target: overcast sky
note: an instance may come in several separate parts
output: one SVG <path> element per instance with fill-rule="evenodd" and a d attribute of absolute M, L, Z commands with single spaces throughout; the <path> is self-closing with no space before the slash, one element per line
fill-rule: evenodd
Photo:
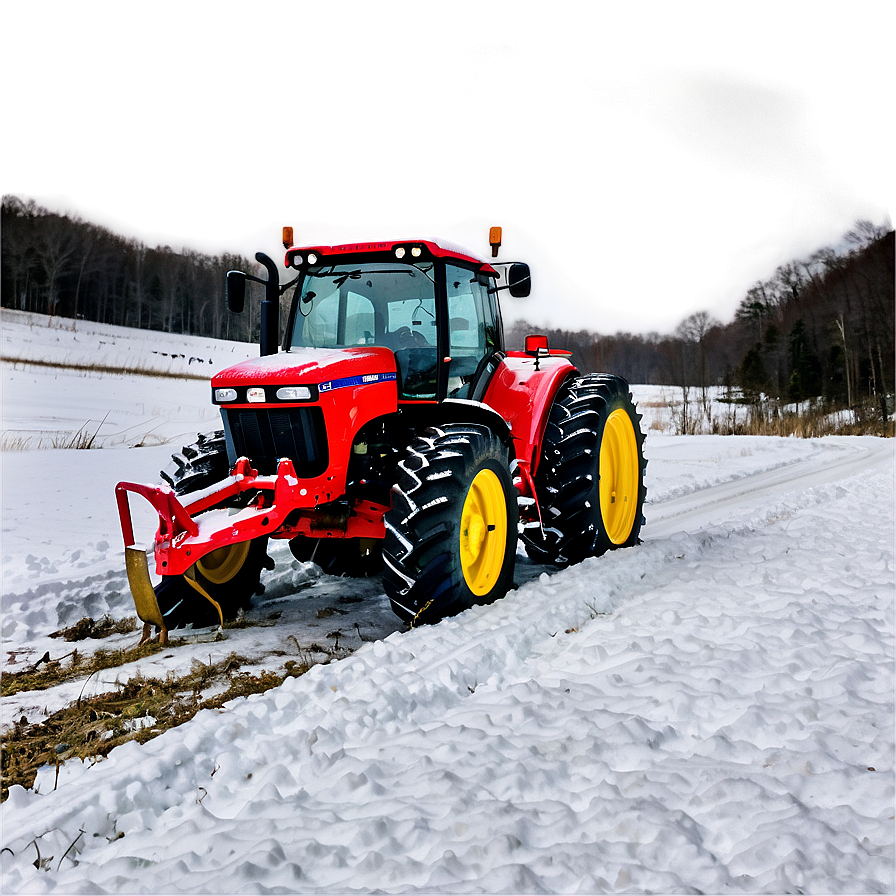
<path fill-rule="evenodd" d="M 443 237 L 486 255 L 489 225 L 504 226 L 503 258 L 532 263 L 533 296 L 504 302 L 505 316 L 572 329 L 670 332 L 686 315 L 702 309 L 727 322 L 750 285 L 781 263 L 837 240 L 860 217 L 883 223 L 894 209 L 893 44 L 896 5 L 889 0 L 830 2 L 564 2 L 286 2 L 44 2 L 6 2 L 0 11 L 3 136 L 0 146 L 2 191 L 28 197 L 154 245 L 281 256 L 281 225 L 294 225 L 296 241 L 323 244 L 374 238 Z"/>

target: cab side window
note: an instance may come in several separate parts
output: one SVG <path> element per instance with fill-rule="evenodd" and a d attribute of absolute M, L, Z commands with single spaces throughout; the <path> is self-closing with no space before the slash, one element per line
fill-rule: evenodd
<path fill-rule="evenodd" d="M 474 376 L 482 359 L 496 348 L 496 324 L 493 309 L 486 288 L 479 283 L 475 271 L 449 264 L 446 267 L 446 279 L 449 325 L 449 353 L 452 359 L 449 366 L 448 394 L 452 397 L 468 397 Z"/>

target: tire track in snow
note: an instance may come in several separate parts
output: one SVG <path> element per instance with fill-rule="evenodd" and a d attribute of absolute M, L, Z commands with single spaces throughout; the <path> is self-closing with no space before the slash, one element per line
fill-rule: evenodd
<path fill-rule="evenodd" d="M 645 508 L 647 523 L 643 531 L 646 545 L 681 531 L 697 531 L 737 516 L 737 528 L 743 527 L 736 508 L 748 500 L 758 507 L 769 497 L 778 502 L 783 494 L 818 483 L 822 484 L 892 462 L 892 443 L 879 439 L 833 438 L 819 441 L 825 452 L 786 465 L 707 488 Z M 39 656 L 47 649 L 58 653 L 58 643 L 48 640 L 45 633 L 88 615 L 99 617 L 110 611 L 115 618 L 134 612 L 123 573 L 118 569 L 76 581 L 42 583 L 20 594 L 4 594 L 4 639 L 7 650 L 21 644 L 18 654 Z M 360 588 L 369 593 L 373 582 L 343 581 L 324 576 L 325 583 L 300 598 L 290 597 L 289 583 L 300 574 L 284 567 L 275 573 L 267 595 L 257 600 L 251 616 L 262 620 L 271 610 L 283 611 L 284 618 L 277 624 L 285 638 L 294 633 L 303 643 L 315 639 L 314 615 L 325 603 L 352 595 Z M 23 694 L 6 702 L 3 723 L 4 728 L 24 712 L 33 720 L 45 716 L 37 707 L 57 708 L 79 694 L 83 683 L 79 680 L 38 695 Z M 188 668 L 193 654 L 207 660 L 210 649 L 218 660 L 232 650 L 261 659 L 266 649 L 264 645 L 251 646 L 252 632 L 231 632 L 228 640 L 212 647 L 181 647 L 161 671 Z M 373 607 L 369 598 L 362 603 L 345 605 L 340 623 L 346 631 L 344 643 L 354 641 L 354 625 L 358 621 L 366 632 L 395 630 L 398 625 L 385 601 Z M 536 589 L 559 583 L 566 572 L 536 564 L 520 555 L 514 580 L 522 588 L 534 581 Z M 91 683 L 90 693 L 113 689 L 141 668 L 147 674 L 158 674 L 155 660 L 111 670 Z M 628 564 L 629 560 L 614 560 L 614 553 L 592 561 L 595 577 L 607 581 L 614 563 Z M 557 619 L 559 631 L 580 623 Z M 126 636 L 116 639 L 113 646 L 120 647 L 134 639 Z M 55 594 L 52 610 L 42 599 Z M 499 604 L 487 612 L 501 615 Z M 81 651 L 102 645 L 81 644 Z M 321 599 L 308 600 L 322 590 Z M 515 625 L 511 619 L 502 624 Z M 620 556 L 630 558 L 626 550 Z"/>
<path fill-rule="evenodd" d="M 757 505 L 767 499 L 777 500 L 784 494 L 838 481 L 886 466 L 893 467 L 892 440 L 849 437 L 830 437 L 817 442 L 826 449 L 821 456 L 809 457 L 785 466 L 746 476 L 646 507 L 647 524 L 642 531 L 644 540 L 651 541 L 681 531 L 691 531 L 736 514 L 739 507 L 748 503 Z"/>
<path fill-rule="evenodd" d="M 78 869 L 67 866 L 38 881 L 27 860 L 8 870 L 10 890 L 51 887 L 70 892 L 90 886 L 147 891 L 279 887 L 319 892 L 489 889 L 487 873 L 496 874 L 494 888 L 507 890 L 511 879 L 541 892 L 625 888 L 773 891 L 778 828 L 793 817 L 792 830 L 809 829 L 820 845 L 830 836 L 807 795 L 796 805 L 771 785 L 746 787 L 761 803 L 747 843 L 732 836 L 738 820 L 729 813 L 745 787 L 712 778 L 713 769 L 774 761 L 762 743 L 737 747 L 739 715 L 761 730 L 763 719 L 735 700 L 706 737 L 708 753 L 698 755 L 699 786 L 682 792 L 685 767 L 653 765 L 685 751 L 684 733 L 643 709 L 658 703 L 648 694 L 629 706 L 608 701 L 609 687 L 625 697 L 624 666 L 643 658 L 644 622 L 656 625 L 657 598 L 679 579 L 684 589 L 703 578 L 704 605 L 714 603 L 719 568 L 742 565 L 759 550 L 786 551 L 774 535 L 781 523 L 760 506 L 730 527 L 665 537 L 541 578 L 488 607 L 367 645 L 353 656 L 216 714 L 208 713 L 140 748 L 124 749 L 92 770 L 64 769 L 58 795 L 15 794 L 5 826 L 15 855 L 25 855 L 37 816 L 47 851 L 64 850 L 81 828 L 90 829 L 77 848 Z M 668 637 L 655 628 L 649 636 L 666 673 L 679 676 L 671 691 L 664 681 L 640 683 L 686 704 L 700 678 L 687 675 L 689 657 L 715 643 L 739 645 L 744 630 L 701 625 Z M 808 488 L 788 493 L 787 513 L 842 498 L 844 491 L 826 476 Z M 830 881 L 832 860 L 856 883 L 874 856 L 825 859 L 823 845 L 815 846 L 811 858 Z M 270 843 L 283 844 L 290 863 L 262 861 Z M 580 835 L 601 841 L 599 874 Z M 530 774 L 525 769 L 533 750 L 553 756 Z M 760 822 L 769 811 L 781 815 L 774 831 Z M 682 593 L 675 604 L 682 617 L 693 601 Z M 810 643 L 798 656 L 808 664 L 818 652 Z M 862 820 L 863 834 L 876 836 L 879 825 Z M 81 786 L 75 803 L 68 798 L 68 785 Z M 555 750 L 566 743 L 570 764 Z M 144 877 L 135 862 L 152 862 Z M 776 707 L 775 724 L 787 724 Z M 699 631 L 704 647 L 690 641 Z"/>

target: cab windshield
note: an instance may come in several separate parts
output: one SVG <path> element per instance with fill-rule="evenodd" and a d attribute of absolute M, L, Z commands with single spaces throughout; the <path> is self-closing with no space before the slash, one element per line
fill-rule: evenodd
<path fill-rule="evenodd" d="M 367 345 L 383 346 L 395 350 L 417 347 L 436 347 L 435 287 L 433 277 L 433 263 L 406 264 L 374 262 L 311 267 L 305 274 L 297 301 L 291 340 L 291 347 L 334 348 Z"/>

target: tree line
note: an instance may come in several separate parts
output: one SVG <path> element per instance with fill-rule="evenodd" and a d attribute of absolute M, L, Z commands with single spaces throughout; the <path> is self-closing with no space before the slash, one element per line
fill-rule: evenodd
<path fill-rule="evenodd" d="M 670 334 L 599 333 L 538 328 L 521 321 L 506 328 L 507 346 L 520 349 L 528 332 L 547 332 L 551 346 L 569 349 L 580 370 L 617 372 L 633 383 L 681 386 L 685 396 L 704 401 L 709 386 L 723 386 L 760 410 L 767 399 L 783 402 L 819 401 L 834 407 L 871 408 L 883 418 L 892 411 L 894 379 L 894 232 L 886 225 L 859 220 L 837 246 L 829 246 L 781 266 L 746 292 L 731 322 L 721 323 L 702 311 L 689 316 Z M 82 318 L 111 324 L 253 342 L 258 340 L 258 301 L 247 302 L 247 314 L 231 315 L 224 306 L 223 285 L 227 269 L 254 270 L 256 265 L 235 253 L 214 256 L 166 247 L 151 248 L 76 217 L 55 213 L 16 196 L 2 199 L 0 287 L 1 306 L 74 319 Z"/>
<path fill-rule="evenodd" d="M 618 372 L 631 383 L 674 385 L 682 388 L 685 404 L 705 405 L 709 386 L 724 387 L 734 399 L 750 404 L 758 415 L 788 403 L 812 402 L 831 408 L 848 408 L 884 419 L 893 413 L 894 373 L 894 279 L 894 232 L 888 226 L 859 220 L 837 246 L 828 246 L 778 267 L 769 278 L 755 283 L 741 301 L 731 322 L 721 323 L 704 311 L 687 316 L 672 333 L 602 335 L 584 331 L 548 330 L 549 344 L 571 350 L 581 370 Z M 522 347 L 526 333 L 539 331 L 524 321 L 507 328 L 508 346 Z"/>
<path fill-rule="evenodd" d="M 137 239 L 128 239 L 76 217 L 56 213 L 14 196 L 2 197 L 0 286 L 3 307 L 79 320 L 83 319 L 129 327 L 254 342 L 258 335 L 258 314 L 231 315 L 226 309 L 223 297 L 224 276 L 229 269 L 251 270 L 255 265 L 237 254 L 212 256 L 186 249 L 176 251 L 167 246 L 149 248 Z M 248 303 L 254 311 L 257 303 Z"/>

